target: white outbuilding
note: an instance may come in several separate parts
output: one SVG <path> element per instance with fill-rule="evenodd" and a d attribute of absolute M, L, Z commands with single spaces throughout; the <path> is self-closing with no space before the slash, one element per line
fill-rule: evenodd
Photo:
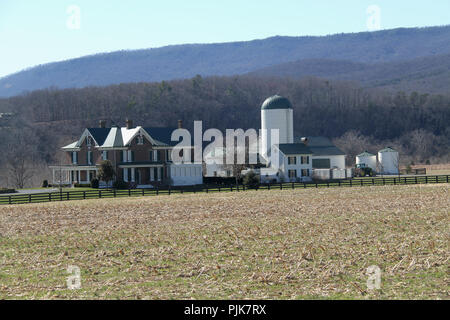
<path fill-rule="evenodd" d="M 377 160 L 376 155 L 372 154 L 367 151 L 364 152 L 356 156 L 356 165 L 362 167 L 362 168 L 366 168 L 368 167 L 372 169 L 372 170 L 376 172 L 377 170 Z"/>
<path fill-rule="evenodd" d="M 395 175 L 399 174 L 399 153 L 395 150 L 390 147 L 388 147 L 378 152 L 379 168 L 379 172 L 382 174 L 386 174 Z"/>

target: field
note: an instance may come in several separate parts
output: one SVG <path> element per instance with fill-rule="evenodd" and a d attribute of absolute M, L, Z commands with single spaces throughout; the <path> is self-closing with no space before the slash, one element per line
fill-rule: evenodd
<path fill-rule="evenodd" d="M 252 191 L 236 193 L 190 194 L 153 197 L 104 199 L 16 205 L 0 206 L 0 299 L 116 299 L 267 299 L 449 299 L 449 228 L 450 188 L 448 184 L 422 185 Z M 368 290 L 366 269 L 375 264 L 381 269 L 381 290 Z M 81 289 L 69 290 L 66 283 L 68 265 L 78 266 L 81 271 Z"/>

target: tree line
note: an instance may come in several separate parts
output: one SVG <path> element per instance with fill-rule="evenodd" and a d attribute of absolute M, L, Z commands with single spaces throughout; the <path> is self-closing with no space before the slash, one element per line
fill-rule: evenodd
<path fill-rule="evenodd" d="M 267 97 L 276 94 L 285 96 L 293 103 L 295 136 L 328 136 L 347 152 L 359 141 L 361 150 L 366 143 L 368 150 L 390 143 L 401 149 L 408 161 L 448 161 L 450 141 L 450 96 L 414 92 L 410 94 L 402 92 L 393 93 L 377 89 L 364 89 L 355 83 L 343 81 L 331 81 L 315 78 L 308 78 L 299 80 L 248 76 L 224 77 L 206 77 L 197 76 L 191 79 L 152 83 L 131 83 L 99 87 L 90 87 L 79 89 L 47 89 L 0 100 L 0 112 L 10 112 L 15 115 L 11 121 L 0 122 L 1 146 L 5 148 L 15 134 L 23 136 L 24 145 L 35 153 L 33 157 L 45 164 L 58 161 L 58 148 L 77 139 L 85 127 L 97 127 L 99 120 L 106 119 L 109 123 L 123 126 L 126 118 L 133 119 L 136 126 L 177 126 L 177 120 L 181 118 L 186 128 L 192 129 L 194 120 L 203 120 L 203 127 L 224 130 L 228 128 L 260 128 L 260 106 Z M 7 164 L 6 154 L 1 155 L 0 166 Z"/>

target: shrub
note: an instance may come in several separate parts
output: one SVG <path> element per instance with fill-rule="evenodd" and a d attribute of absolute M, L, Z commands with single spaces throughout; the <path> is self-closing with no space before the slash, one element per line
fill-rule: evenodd
<path fill-rule="evenodd" d="M 128 183 L 125 182 L 120 180 L 116 180 L 113 184 L 113 188 L 118 189 L 127 189 L 129 188 Z"/>
<path fill-rule="evenodd" d="M 91 184 L 89 183 L 75 183 L 74 186 L 76 188 L 90 188 L 91 186 Z"/>
<path fill-rule="evenodd" d="M 49 180 L 43 180 L 42 185 L 43 188 L 47 188 L 49 186 L 48 181 Z"/>
<path fill-rule="evenodd" d="M 243 184 L 247 187 L 251 189 L 257 189 L 259 185 L 260 181 L 259 182 L 259 177 L 255 172 L 251 171 L 250 170 L 243 178 Z"/>
<path fill-rule="evenodd" d="M 95 178 L 91 180 L 91 187 L 97 189 L 99 188 L 99 180 Z"/>
<path fill-rule="evenodd" d="M 0 189 L 0 194 L 7 193 L 15 193 L 16 191 L 15 189 L 1 188 Z"/>

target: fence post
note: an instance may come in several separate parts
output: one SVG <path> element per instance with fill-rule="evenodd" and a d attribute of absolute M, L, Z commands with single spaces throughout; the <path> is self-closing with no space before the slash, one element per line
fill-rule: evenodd
<path fill-rule="evenodd" d="M 86 191 L 83 191 L 83 199 L 86 199 Z"/>
<path fill-rule="evenodd" d="M 156 195 L 159 195 L 159 189 L 160 188 L 156 187 Z"/>
<path fill-rule="evenodd" d="M 50 203 L 52 201 L 51 194 L 52 193 L 48 193 L 49 201 Z"/>
<path fill-rule="evenodd" d="M 280 190 L 282 190 L 282 183 L 280 181 Z"/>
<path fill-rule="evenodd" d="M 116 195 L 116 189 L 113 189 L 113 196 L 115 199 Z"/>
<path fill-rule="evenodd" d="M 145 189 L 142 189 L 142 196 L 145 196 Z"/>
<path fill-rule="evenodd" d="M 67 201 L 70 200 L 70 192 L 67 192 L 66 195 L 66 199 Z"/>
<path fill-rule="evenodd" d="M 271 186 L 269 182 L 268 186 L 268 190 L 270 190 L 270 186 Z"/>
<path fill-rule="evenodd" d="M 360 182 L 361 186 L 363 186 L 363 179 L 361 179 Z"/>
<path fill-rule="evenodd" d="M 425 181 L 427 185 L 428 183 L 428 176 L 425 176 Z"/>
<path fill-rule="evenodd" d="M 131 189 L 129 187 L 128 192 L 129 197 L 131 197 Z"/>
<path fill-rule="evenodd" d="M 376 179 L 372 178 L 372 185 L 375 185 L 375 180 Z"/>
<path fill-rule="evenodd" d="M 292 189 L 294 189 L 294 182 L 292 182 Z"/>
<path fill-rule="evenodd" d="M 169 186 L 168 191 L 168 195 L 171 195 L 171 188 Z"/>
<path fill-rule="evenodd" d="M 350 187 L 352 187 L 352 180 L 354 179 L 350 179 Z"/>
<path fill-rule="evenodd" d="M 102 198 L 102 193 L 100 189 L 98 194 L 99 196 L 99 198 Z"/>
<path fill-rule="evenodd" d="M 383 184 L 384 186 L 385 184 L 385 178 L 384 177 L 382 178 Z"/>
<path fill-rule="evenodd" d="M 418 184 L 418 180 L 416 175 L 415 178 L 415 184 Z"/>
<path fill-rule="evenodd" d="M 29 203 L 31 203 L 31 195 L 30 193 L 28 197 L 29 199 Z"/>
<path fill-rule="evenodd" d="M 304 181 L 304 187 L 306 190 L 307 187 L 306 183 Z"/>
<path fill-rule="evenodd" d="M 9 204 L 12 204 L 12 198 L 13 197 L 9 196 Z"/>
<path fill-rule="evenodd" d="M 233 192 L 233 186 L 231 186 L 231 192 Z"/>
<path fill-rule="evenodd" d="M 449 175 L 446 176 L 447 184 L 449 181 Z"/>
<path fill-rule="evenodd" d="M 329 182 L 327 180 L 327 186 L 329 189 L 330 186 Z"/>

